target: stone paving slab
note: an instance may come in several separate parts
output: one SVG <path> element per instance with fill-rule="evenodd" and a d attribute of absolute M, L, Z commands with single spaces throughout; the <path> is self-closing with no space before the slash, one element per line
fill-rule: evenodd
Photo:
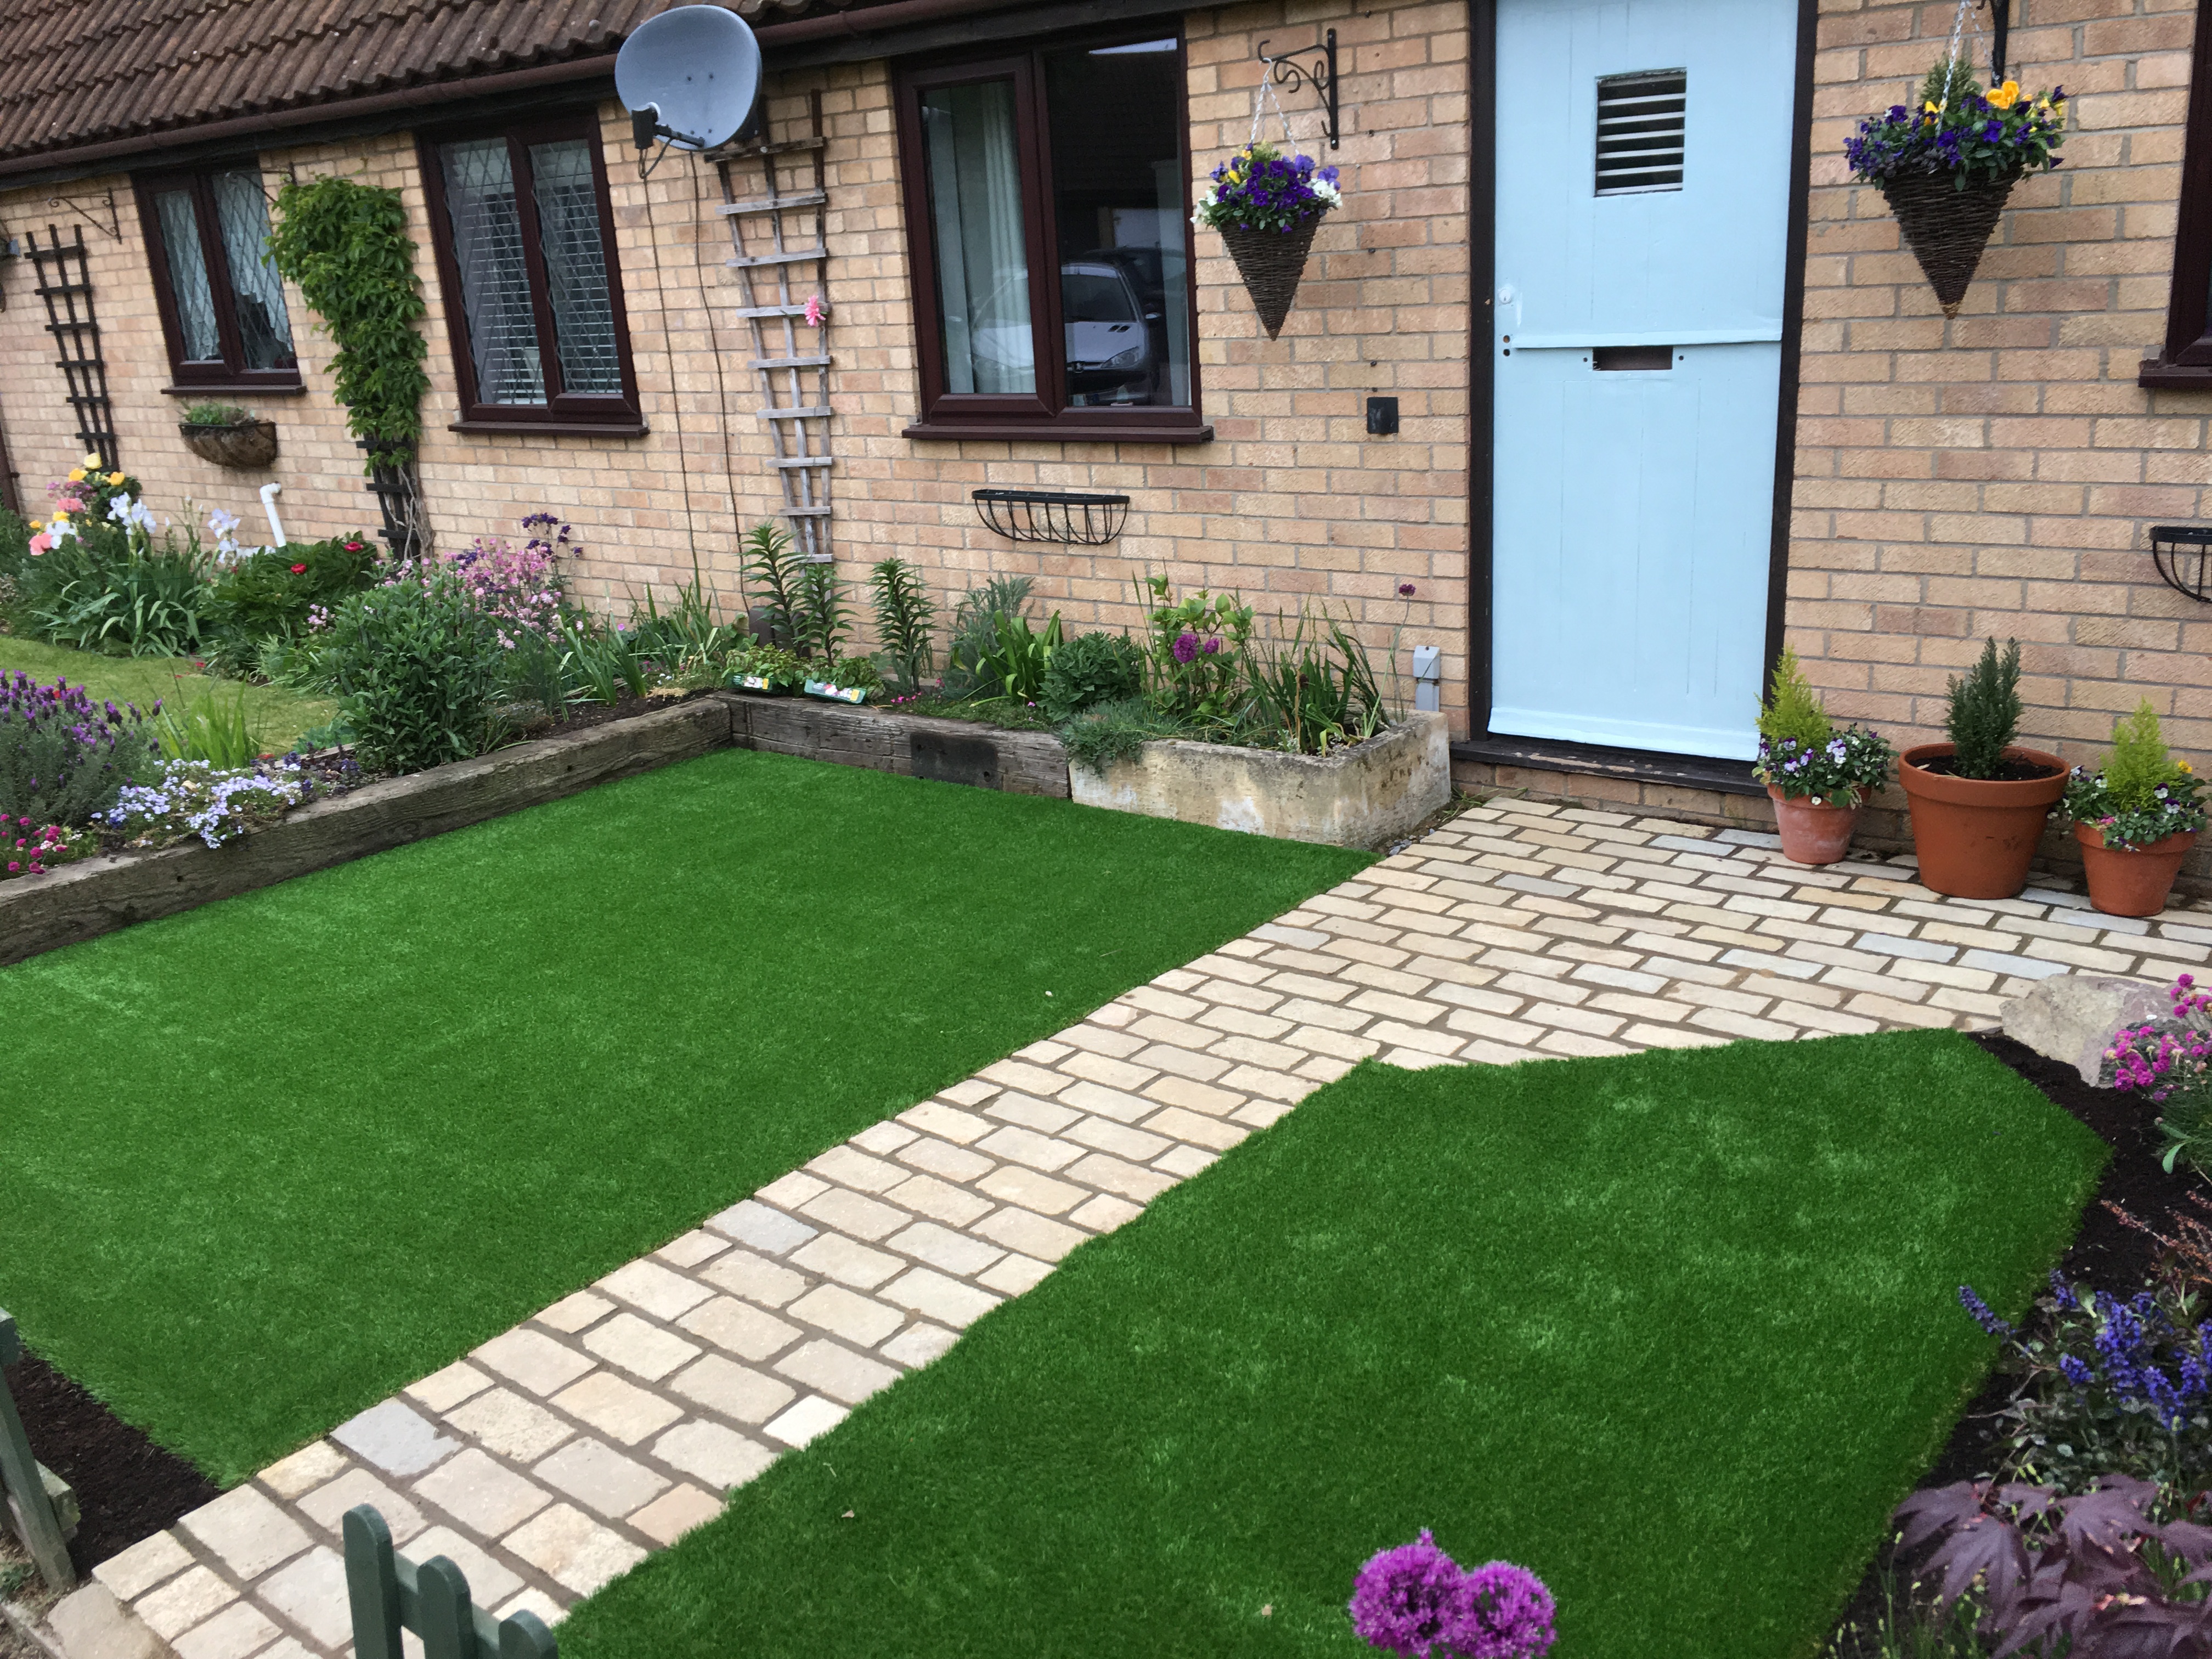
<path fill-rule="evenodd" d="M 1472 810 L 1349 881 L 862 1133 L 394 1396 L 95 1571 L 94 1577 L 185 1659 L 330 1659 L 349 1653 L 336 1522 L 353 1503 L 377 1502 L 410 1556 L 452 1555 L 499 1614 L 529 1607 L 551 1623 L 575 1601 L 720 1511 L 724 1497 L 908 1371 L 932 1362 L 989 1308 L 1038 1284 L 1073 1247 L 1136 1218 L 1146 1204 L 1370 1055 L 1407 1068 L 1920 1027 L 1982 1027 L 2037 979 L 2078 969 L 2159 980 L 2212 961 L 2212 907 L 2140 921 L 2100 916 L 2075 892 L 2033 888 L 2014 901 L 1944 900 L 1917 884 L 1909 860 L 1804 869 L 1781 860 L 1773 836 L 1541 803 L 1498 801 Z"/>

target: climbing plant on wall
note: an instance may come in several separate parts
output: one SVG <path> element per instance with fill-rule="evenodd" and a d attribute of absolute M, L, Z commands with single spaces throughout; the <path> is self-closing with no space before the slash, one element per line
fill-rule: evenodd
<path fill-rule="evenodd" d="M 349 428 L 368 452 L 365 467 L 385 505 L 387 531 L 410 551 L 419 535 L 419 493 L 415 485 L 411 456 L 421 433 L 421 403 L 428 384 L 422 365 L 427 344 L 417 325 L 427 308 L 414 269 L 415 244 L 407 233 L 404 206 L 398 191 L 332 174 L 286 182 L 278 191 L 268 253 L 278 271 L 295 284 L 337 349 L 331 362 L 337 401 L 347 410 Z"/>

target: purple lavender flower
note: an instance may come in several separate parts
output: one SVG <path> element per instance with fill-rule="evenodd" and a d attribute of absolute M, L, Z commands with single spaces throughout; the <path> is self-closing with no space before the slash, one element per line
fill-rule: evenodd
<path fill-rule="evenodd" d="M 2077 1356 L 2069 1354 L 2062 1357 L 2058 1369 L 2069 1382 L 2078 1389 L 2086 1387 L 2094 1381 L 2094 1371 L 2087 1364 Z"/>
<path fill-rule="evenodd" d="M 1349 1609 L 1355 1632 L 1373 1647 L 1413 1659 L 1443 1659 L 1452 1653 L 1450 1640 L 1462 1630 L 1474 1607 L 1474 1588 L 1465 1573 L 1434 1543 L 1431 1532 L 1425 1528 L 1415 1542 L 1378 1553 L 1364 1564 L 1357 1577 Z"/>
<path fill-rule="evenodd" d="M 1466 1581 L 1473 1593 L 1473 1604 L 1467 1621 L 1452 1638 L 1453 1651 L 1465 1659 L 1540 1659 L 1555 1643 L 1555 1603 L 1547 1587 L 1532 1571 L 1510 1563 L 1494 1560 L 1466 1574 Z"/>
<path fill-rule="evenodd" d="M 1961 1285 L 1958 1291 L 1959 1299 L 1962 1306 L 1988 1334 L 2002 1337 L 2010 1337 L 2013 1334 L 2013 1328 L 1996 1316 L 1969 1285 Z"/>
<path fill-rule="evenodd" d="M 1188 665 L 1199 654 L 1199 639 L 1194 633 L 1186 631 L 1178 636 L 1170 648 L 1176 662 Z"/>

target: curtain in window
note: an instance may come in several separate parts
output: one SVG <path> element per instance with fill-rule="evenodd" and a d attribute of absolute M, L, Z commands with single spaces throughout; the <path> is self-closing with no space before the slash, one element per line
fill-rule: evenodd
<path fill-rule="evenodd" d="M 921 100 L 929 158 L 928 177 L 950 392 L 1033 393 L 1036 386 L 1026 250 L 1011 80 L 933 89 Z"/>
<path fill-rule="evenodd" d="M 544 404 L 545 392 L 511 159 L 506 139 L 490 138 L 450 143 L 441 149 L 441 162 L 455 263 L 458 266 L 479 402 L 487 404 Z"/>
<path fill-rule="evenodd" d="M 192 197 L 188 190 L 161 191 L 155 198 L 156 214 L 167 265 L 185 359 L 191 362 L 221 362 L 222 356 L 213 298 Z"/>
<path fill-rule="evenodd" d="M 220 236 L 230 276 L 244 368 L 256 370 L 294 367 L 295 360 L 281 281 L 265 258 L 270 229 L 260 176 L 257 172 L 234 171 L 216 174 L 213 188 Z"/>
<path fill-rule="evenodd" d="M 588 143 L 579 139 L 532 145 L 529 157 L 563 390 L 571 394 L 617 396 L 622 392 L 619 361 L 597 195 Z"/>

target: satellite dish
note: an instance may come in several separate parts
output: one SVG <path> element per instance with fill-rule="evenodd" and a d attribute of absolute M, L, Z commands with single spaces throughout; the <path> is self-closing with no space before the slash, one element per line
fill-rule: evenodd
<path fill-rule="evenodd" d="M 618 52 L 614 70 L 617 94 L 632 116 L 640 149 L 660 137 L 677 148 L 700 151 L 728 142 L 747 126 L 762 92 L 762 55 L 753 32 L 738 15 L 717 4 L 682 4 L 652 17 L 629 35 Z"/>

